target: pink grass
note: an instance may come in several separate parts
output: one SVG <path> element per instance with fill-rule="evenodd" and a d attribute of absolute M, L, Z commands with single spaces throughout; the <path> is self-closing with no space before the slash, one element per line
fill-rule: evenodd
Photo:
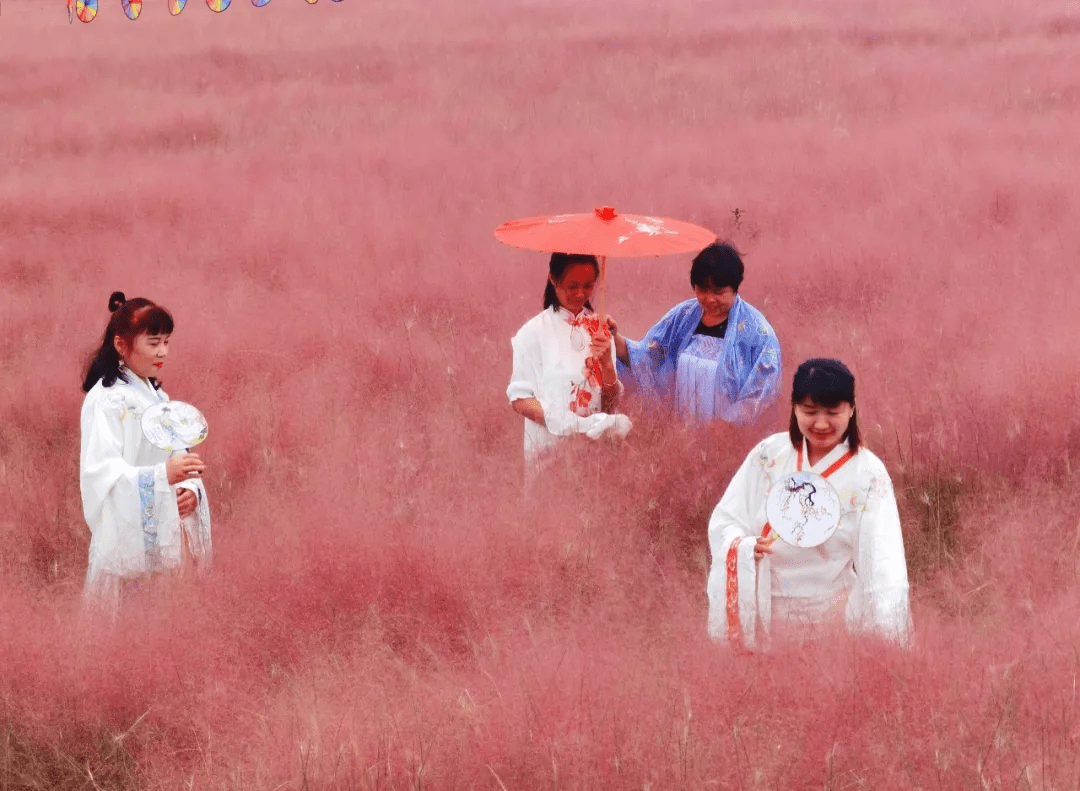
<path fill-rule="evenodd" d="M 7 1 L 0 19 L 0 173 L 0 699 L 10 735 L 0 774 L 9 783 L 38 760 L 37 787 L 89 787 L 88 772 L 116 787 L 305 788 L 1071 788 L 1080 783 L 1078 543 L 1077 299 L 1080 10 L 1066 2 L 895 5 L 869 1 L 602 5 L 562 2 L 275 3 L 212 15 L 197 1 L 175 20 L 156 1 L 134 25 L 109 3 L 92 25 L 68 27 L 61 2 Z M 507 218 L 602 205 L 704 222 L 741 246 L 749 267 L 742 293 L 777 326 L 789 370 L 807 355 L 839 355 L 855 369 L 867 442 L 890 466 L 905 518 L 918 637 L 908 651 L 836 635 L 761 657 L 736 656 L 704 637 L 707 516 L 748 447 L 785 424 L 782 407 L 758 428 L 682 431 L 630 403 L 638 427 L 623 448 L 568 454 L 560 485 L 537 502 L 521 501 L 521 424 L 504 403 L 512 332 L 539 309 L 544 257 L 498 246 L 490 231 Z M 80 365 L 102 333 L 109 291 L 157 298 L 177 317 L 166 390 L 203 408 L 212 428 L 204 450 L 215 517 L 215 571 L 207 580 L 149 585 L 114 630 L 95 631 L 78 610 L 88 542 L 76 485 Z M 634 337 L 688 293 L 688 258 L 611 261 L 608 307 Z"/>

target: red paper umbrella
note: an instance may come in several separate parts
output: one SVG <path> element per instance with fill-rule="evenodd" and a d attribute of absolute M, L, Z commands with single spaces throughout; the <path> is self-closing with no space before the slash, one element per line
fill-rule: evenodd
<path fill-rule="evenodd" d="M 512 246 L 539 251 L 590 254 L 600 257 L 615 256 L 635 257 L 663 255 L 698 251 L 716 240 L 716 235 L 707 229 L 688 223 L 665 218 L 617 213 L 613 208 L 603 207 L 588 213 L 535 217 L 511 221 L 496 228 L 495 235 L 498 240 Z"/>
<path fill-rule="evenodd" d="M 597 289 L 602 293 L 606 272 L 606 257 L 611 256 L 641 257 L 693 252 L 699 251 L 716 240 L 715 233 L 696 225 L 671 219 L 640 215 L 620 214 L 610 207 L 602 207 L 588 213 L 533 217 L 507 222 L 495 229 L 495 237 L 505 244 L 531 250 L 596 255 L 600 260 L 601 271 Z M 603 300 L 598 296 L 598 305 Z"/>

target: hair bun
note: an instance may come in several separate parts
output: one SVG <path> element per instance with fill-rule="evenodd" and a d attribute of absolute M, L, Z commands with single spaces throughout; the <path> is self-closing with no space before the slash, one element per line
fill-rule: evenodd
<path fill-rule="evenodd" d="M 110 313 L 116 312 L 126 301 L 126 298 L 123 292 L 118 291 L 112 293 L 109 298 L 108 309 Z"/>

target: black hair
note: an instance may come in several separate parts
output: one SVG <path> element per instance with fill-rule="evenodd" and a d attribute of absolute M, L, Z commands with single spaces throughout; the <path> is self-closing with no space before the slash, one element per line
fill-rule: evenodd
<path fill-rule="evenodd" d="M 735 247 L 728 243 L 714 242 L 705 248 L 693 259 L 690 275 L 690 282 L 693 287 L 720 289 L 731 287 L 736 294 L 744 278 L 744 265 L 739 252 Z"/>
<path fill-rule="evenodd" d="M 560 306 L 552 280 L 561 280 L 567 268 L 573 265 L 582 264 L 592 265 L 595 273 L 599 276 L 599 264 L 595 256 L 584 254 L 571 254 L 556 252 L 551 255 L 549 266 L 550 277 L 546 284 L 544 295 L 544 309 Z M 585 301 L 585 307 L 592 310 L 591 302 Z"/>
<path fill-rule="evenodd" d="M 851 451 L 856 453 L 861 443 L 861 436 L 858 426 L 855 408 L 855 379 L 850 370 L 839 360 L 828 358 L 812 358 L 803 362 L 797 369 L 793 380 L 792 405 L 789 429 L 789 435 L 793 446 L 797 449 L 802 447 L 803 435 L 799 429 L 794 406 L 808 398 L 813 402 L 826 408 L 834 408 L 843 403 L 849 403 L 854 410 L 842 439 L 846 440 Z"/>
<path fill-rule="evenodd" d="M 155 335 L 173 333 L 174 323 L 171 314 L 164 308 L 145 298 L 126 299 L 122 292 L 113 292 L 109 299 L 108 308 L 112 315 L 105 332 L 102 344 L 88 359 L 82 390 L 87 393 L 100 379 L 105 387 L 111 387 L 118 381 L 130 382 L 121 367 L 121 359 L 115 347 L 114 339 L 120 336 L 130 347 L 137 335 L 144 333 Z M 155 378 L 150 378 L 151 383 L 156 388 L 161 387 Z"/>

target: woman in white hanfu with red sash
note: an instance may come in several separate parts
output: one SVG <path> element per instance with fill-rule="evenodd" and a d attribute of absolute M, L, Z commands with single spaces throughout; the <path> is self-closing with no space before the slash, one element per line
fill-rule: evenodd
<path fill-rule="evenodd" d="M 513 410 L 524 418 L 524 449 L 529 475 L 543 465 L 562 438 L 577 435 L 598 439 L 603 436 L 623 438 L 632 426 L 628 417 L 614 412 L 622 388 L 615 368 L 614 346 L 606 317 L 596 316 L 589 302 L 600 271 L 596 257 L 590 255 L 555 253 L 551 256 L 544 298 L 544 310 L 525 324 L 512 339 L 513 369 L 507 395 Z"/>
<path fill-rule="evenodd" d="M 909 588 L 901 527 L 891 480 L 881 460 L 861 445 L 855 410 L 854 376 L 840 361 L 817 358 L 804 361 L 794 376 L 790 430 L 765 439 L 749 454 L 711 516 L 708 530 L 712 561 L 708 582 L 709 634 L 753 650 L 765 650 L 773 634 L 802 635 L 814 627 L 843 622 L 851 632 L 872 632 L 904 644 L 910 632 Z M 817 547 L 800 547 L 778 540 L 767 521 L 766 504 L 770 490 L 779 480 L 796 471 L 810 471 L 824 476 L 840 496 L 840 522 L 834 533 Z"/>

